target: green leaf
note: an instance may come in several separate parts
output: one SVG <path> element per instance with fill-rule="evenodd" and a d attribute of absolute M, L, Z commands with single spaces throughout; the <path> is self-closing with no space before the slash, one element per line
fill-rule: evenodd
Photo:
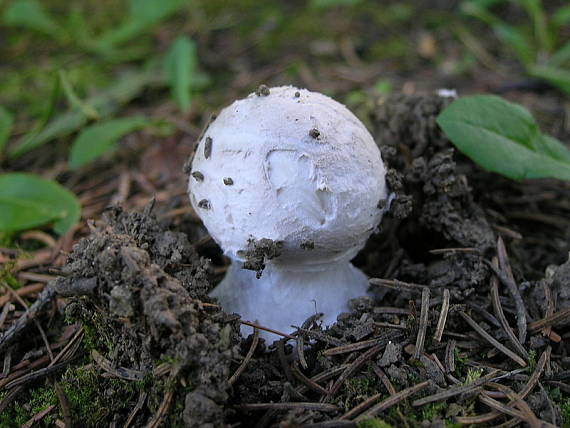
<path fill-rule="evenodd" d="M 554 13 L 551 18 L 552 23 L 556 26 L 560 27 L 569 23 L 570 23 L 570 4 L 567 5 L 563 6 L 562 6 L 554 12 Z"/>
<path fill-rule="evenodd" d="M 356 5 L 362 1 L 360 0 L 313 0 L 311 1 L 311 5 L 312 7 L 321 8 L 327 8 L 337 6 L 352 6 Z"/>
<path fill-rule="evenodd" d="M 132 100 L 147 86 L 158 81 L 157 74 L 154 70 L 143 70 L 145 71 L 130 72 L 126 73 L 109 88 L 103 91 L 99 94 L 85 101 L 97 110 L 101 118 L 105 118 L 113 115 L 125 104 Z M 12 159 L 16 158 L 34 149 L 43 145 L 56 138 L 64 137 L 82 128 L 89 121 L 83 113 L 75 111 L 70 111 L 56 117 L 38 132 L 32 132 L 23 137 L 16 146 L 11 149 L 8 153 L 8 157 Z"/>
<path fill-rule="evenodd" d="M 196 53 L 196 47 L 194 42 L 186 36 L 181 36 L 173 42 L 165 57 L 165 67 L 167 78 L 171 88 L 172 97 L 183 112 L 188 111 L 191 101 L 191 91 L 195 74 L 197 62 Z"/>
<path fill-rule="evenodd" d="M 7 142 L 10 135 L 13 124 L 13 117 L 9 111 L 0 105 L 0 154 L 3 148 Z"/>
<path fill-rule="evenodd" d="M 7 25 L 23 27 L 35 31 L 57 37 L 60 31 L 58 25 L 44 9 L 42 5 L 35 0 L 17 0 L 12 2 L 5 12 L 3 18 L 3 22 Z"/>
<path fill-rule="evenodd" d="M 154 25 L 167 18 L 177 11 L 179 7 L 186 3 L 189 4 L 189 0 L 163 0 L 159 1 L 155 0 L 129 0 L 129 14 L 131 19 L 141 27 L 147 28 Z"/>
<path fill-rule="evenodd" d="M 460 11 L 464 14 L 476 18 L 489 25 L 493 25 L 502 21 L 490 11 L 495 2 L 478 1 L 473 0 L 469 1 L 465 1 L 460 4 Z"/>
<path fill-rule="evenodd" d="M 561 90 L 567 94 L 570 94 L 570 71 L 566 69 L 557 67 L 548 66 L 530 65 L 528 69 L 529 74 L 533 76 L 546 81 L 557 87 Z"/>
<path fill-rule="evenodd" d="M 123 136 L 148 125 L 149 121 L 143 117 L 130 117 L 125 118 L 109 120 L 105 122 L 96 124 L 86 128 L 80 133 L 73 143 L 70 155 L 69 164 L 71 168 L 78 168 L 94 160 L 103 154 L 116 149 L 116 141 Z"/>
<path fill-rule="evenodd" d="M 547 21 L 542 4 L 541 0 L 511 0 L 513 4 L 523 7 L 532 20 L 534 27 L 534 34 L 540 44 L 541 48 L 544 52 L 550 52 L 552 43 L 551 44 L 551 39 L 548 29 Z"/>
<path fill-rule="evenodd" d="M 97 50 L 103 52 L 112 50 L 114 46 L 124 43 L 142 34 L 152 27 L 173 14 L 184 4 L 188 4 L 190 0 L 129 0 L 129 15 L 127 19 L 114 29 L 103 34 L 96 42 Z"/>
<path fill-rule="evenodd" d="M 49 223 L 53 223 L 53 228 L 56 233 L 62 235 L 73 225 L 78 222 L 80 215 L 80 203 L 74 195 L 59 184 L 31 174 L 17 173 L 0 175 L 0 232 L 5 233 L 15 232 L 28 229 Z"/>
<path fill-rule="evenodd" d="M 570 163 L 570 151 L 563 143 L 556 139 L 548 135 L 542 134 L 542 144 L 544 151 L 548 153 L 552 158 L 557 159 L 561 161 Z"/>
<path fill-rule="evenodd" d="M 570 41 L 561 47 L 549 58 L 548 62 L 548 66 L 555 67 L 560 67 L 570 59 Z"/>
<path fill-rule="evenodd" d="M 492 27 L 499 40 L 501 41 L 511 48 L 515 53 L 520 61 L 524 64 L 528 64 L 532 62 L 535 54 L 532 41 L 522 32 L 516 28 L 503 22 L 498 22 Z"/>
<path fill-rule="evenodd" d="M 95 108 L 87 102 L 82 101 L 77 94 L 73 88 L 67 76 L 67 73 L 63 70 L 59 70 L 59 76 L 63 90 L 69 103 L 71 107 L 76 109 L 83 113 L 87 118 L 92 119 L 98 119 L 98 114 Z"/>
<path fill-rule="evenodd" d="M 496 96 L 480 95 L 460 98 L 452 103 L 438 116 L 437 123 L 458 149 L 485 169 L 492 171 L 517 180 L 531 178 L 549 177 L 570 180 L 570 152 L 561 143 L 550 137 L 541 134 L 538 126 L 528 111 L 519 105 L 508 102 Z"/>

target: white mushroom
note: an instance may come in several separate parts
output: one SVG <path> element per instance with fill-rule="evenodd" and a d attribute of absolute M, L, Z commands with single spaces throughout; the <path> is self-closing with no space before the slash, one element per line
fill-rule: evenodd
<path fill-rule="evenodd" d="M 236 312 L 246 319 L 283 332 L 291 332 L 291 325 L 298 325 L 316 312 L 324 313 L 324 324 L 332 324 L 341 312 L 346 311 L 349 299 L 367 294 L 368 282 L 366 276 L 350 263 L 380 222 L 386 206 L 387 192 L 384 167 L 378 147 L 364 125 L 343 105 L 322 94 L 287 86 L 259 90 L 225 108 L 210 125 L 199 142 L 192 164 L 189 186 L 191 203 L 212 236 L 233 261 L 224 279 L 212 292 L 226 312 Z M 251 257 L 260 259 L 265 266 L 261 275 L 242 268 L 251 264 Z M 266 338 L 277 339 L 273 335 L 265 334 Z"/>

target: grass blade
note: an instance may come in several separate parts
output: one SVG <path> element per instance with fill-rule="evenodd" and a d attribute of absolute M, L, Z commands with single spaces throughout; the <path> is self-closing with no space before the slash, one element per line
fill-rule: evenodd
<path fill-rule="evenodd" d="M 193 41 L 187 37 L 181 36 L 175 40 L 166 55 L 165 62 L 166 75 L 170 85 L 173 99 L 175 100 L 181 111 L 185 112 L 189 109 L 191 101 L 191 91 L 193 84 L 193 79 L 195 74 L 197 61 L 196 54 L 196 47 Z"/>

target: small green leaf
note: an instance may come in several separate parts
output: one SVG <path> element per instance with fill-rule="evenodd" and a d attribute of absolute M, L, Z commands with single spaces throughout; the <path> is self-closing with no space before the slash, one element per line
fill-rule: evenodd
<path fill-rule="evenodd" d="M 53 222 L 53 228 L 56 233 L 62 235 L 79 220 L 81 207 L 79 202 L 74 195 L 59 184 L 31 174 L 18 173 L 0 174 L 0 232 L 7 233 L 21 231 Z"/>
<path fill-rule="evenodd" d="M 548 62 L 548 66 L 555 67 L 560 67 L 570 59 L 570 41 L 561 47 L 549 58 Z"/>
<path fill-rule="evenodd" d="M 531 65 L 528 69 L 529 74 L 540 79 L 544 80 L 557 87 L 561 90 L 567 94 L 570 94 L 570 71 L 566 69 L 562 68 L 549 66 Z"/>
<path fill-rule="evenodd" d="M 495 96 L 479 95 L 460 98 L 452 103 L 439 115 L 437 122 L 456 147 L 481 166 L 486 169 L 517 180 L 531 178 L 549 177 L 570 180 L 570 152 L 559 141 L 540 133 L 538 126 L 528 111 L 522 107 Z"/>
<path fill-rule="evenodd" d="M 124 43 L 142 34 L 149 29 L 176 12 L 183 4 L 188 3 L 188 0 L 129 0 L 129 16 L 122 23 L 112 30 L 108 31 L 95 41 L 96 49 L 103 53 L 110 51 L 117 45 Z"/>
<path fill-rule="evenodd" d="M 494 31 L 498 38 L 500 40 L 512 49 L 523 64 L 528 64 L 532 62 L 535 54 L 532 41 L 520 30 L 512 26 L 502 22 L 497 22 L 493 27 Z"/>
<path fill-rule="evenodd" d="M 149 121 L 143 117 L 130 117 L 128 118 L 115 119 L 93 125 L 84 129 L 73 142 L 70 155 L 69 164 L 71 168 L 78 168 L 94 160 L 103 154 L 116 149 L 116 141 L 123 136 L 148 125 Z"/>
<path fill-rule="evenodd" d="M 360 0 L 313 0 L 311 1 L 311 5 L 312 7 L 321 8 L 327 8 L 337 6 L 352 6 L 356 5 L 362 1 Z"/>
<path fill-rule="evenodd" d="M 3 148 L 7 142 L 13 125 L 13 117 L 9 111 L 0 105 L 0 154 Z"/>
<path fill-rule="evenodd" d="M 476 18 L 489 25 L 493 25 L 499 22 L 503 22 L 499 18 L 492 13 L 490 9 L 493 7 L 496 2 L 490 1 L 480 1 L 472 0 L 470 1 L 465 1 L 460 4 L 460 11 L 464 14 Z"/>
<path fill-rule="evenodd" d="M 195 74 L 197 61 L 196 54 L 196 47 L 194 42 L 186 36 L 181 36 L 173 42 L 165 57 L 165 68 L 168 80 L 171 88 L 172 96 L 181 110 L 185 112 L 189 109 L 191 101 L 191 91 Z"/>
<path fill-rule="evenodd" d="M 570 23 L 570 4 L 569 4 L 562 6 L 554 12 L 551 19 L 552 23 L 557 26 L 560 27 L 569 23 Z"/>
<path fill-rule="evenodd" d="M 10 5 L 6 10 L 3 17 L 3 22 L 7 25 L 24 27 L 25 28 L 53 36 L 57 36 L 59 33 L 59 28 L 55 21 L 48 14 L 40 3 L 35 0 L 16 0 L 10 4 Z"/>
<path fill-rule="evenodd" d="M 185 3 L 189 4 L 189 0 L 163 0 L 159 1 L 153 0 L 129 0 L 129 12 L 130 18 L 140 26 L 146 28 L 155 25 L 175 12 L 181 6 Z"/>
<path fill-rule="evenodd" d="M 103 119 L 116 113 L 122 106 L 130 101 L 149 85 L 159 81 L 158 76 L 154 69 L 126 73 L 107 89 L 88 99 L 87 103 L 93 106 Z M 89 121 L 82 112 L 70 111 L 56 117 L 49 122 L 40 131 L 33 131 L 23 137 L 14 148 L 8 151 L 8 158 L 13 159 L 43 145 L 56 138 L 64 137 L 79 130 Z"/>

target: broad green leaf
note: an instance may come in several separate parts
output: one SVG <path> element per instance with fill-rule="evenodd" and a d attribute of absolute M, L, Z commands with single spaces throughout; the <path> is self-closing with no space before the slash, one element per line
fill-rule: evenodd
<path fill-rule="evenodd" d="M 98 114 L 95 108 L 87 102 L 82 101 L 73 88 L 67 76 L 67 73 L 63 70 L 59 70 L 59 76 L 61 83 L 62 88 L 71 107 L 76 109 L 83 113 L 87 118 L 92 119 L 98 119 Z"/>
<path fill-rule="evenodd" d="M 549 154 L 553 158 L 557 159 L 561 161 L 570 163 L 570 151 L 563 143 L 556 139 L 548 135 L 542 134 L 542 144 L 545 152 Z"/>
<path fill-rule="evenodd" d="M 540 79 L 542 79 L 550 83 L 566 93 L 566 94 L 570 94 L 570 71 L 566 69 L 558 67 L 547 66 L 531 65 L 528 69 L 529 74 Z"/>
<path fill-rule="evenodd" d="M 69 164 L 71 168 L 78 168 L 94 160 L 103 154 L 115 149 L 117 140 L 122 137 L 149 124 L 148 118 L 140 117 L 131 117 L 127 118 L 115 119 L 93 125 L 84 129 L 78 136 L 73 143 L 70 155 Z"/>
<path fill-rule="evenodd" d="M 99 94 L 87 100 L 87 103 L 95 108 L 102 119 L 113 115 L 125 104 L 129 102 L 134 98 L 147 86 L 158 81 L 159 79 L 153 70 L 139 71 L 126 73 L 109 88 L 103 91 Z M 38 132 L 33 132 L 23 137 L 19 143 L 8 152 L 8 157 L 12 159 L 20 156 L 56 138 L 64 137 L 82 128 L 89 121 L 83 113 L 75 111 L 70 111 L 56 117 Z"/>
<path fill-rule="evenodd" d="M 17 0 L 12 2 L 5 12 L 3 18 L 3 22 L 7 25 L 23 27 L 35 31 L 54 36 L 59 35 L 59 28 L 55 21 L 53 20 L 38 1 L 34 0 Z"/>
<path fill-rule="evenodd" d="M 57 183 L 31 174 L 19 173 L 0 174 L 0 232 L 5 233 L 16 232 L 51 223 L 55 232 L 62 235 L 73 225 L 78 222 L 80 215 L 80 203 L 73 194 Z"/>
<path fill-rule="evenodd" d="M 13 125 L 13 117 L 9 111 L 0 105 L 0 154 L 3 148 L 7 142 Z"/>
<path fill-rule="evenodd" d="M 171 90 L 172 96 L 181 110 L 185 112 L 189 109 L 191 101 L 191 91 L 195 74 L 197 61 L 196 56 L 196 47 L 193 41 L 187 37 L 181 36 L 174 41 L 171 46 L 165 57 L 165 68 L 167 77 Z"/>
<path fill-rule="evenodd" d="M 496 96 L 480 95 L 460 98 L 448 106 L 439 116 L 437 120 L 438 124 L 458 149 L 484 168 L 517 180 L 531 178 L 549 177 L 570 180 L 570 154 L 568 149 L 554 139 L 543 135 L 529 112 L 521 106 L 506 101 Z"/>

